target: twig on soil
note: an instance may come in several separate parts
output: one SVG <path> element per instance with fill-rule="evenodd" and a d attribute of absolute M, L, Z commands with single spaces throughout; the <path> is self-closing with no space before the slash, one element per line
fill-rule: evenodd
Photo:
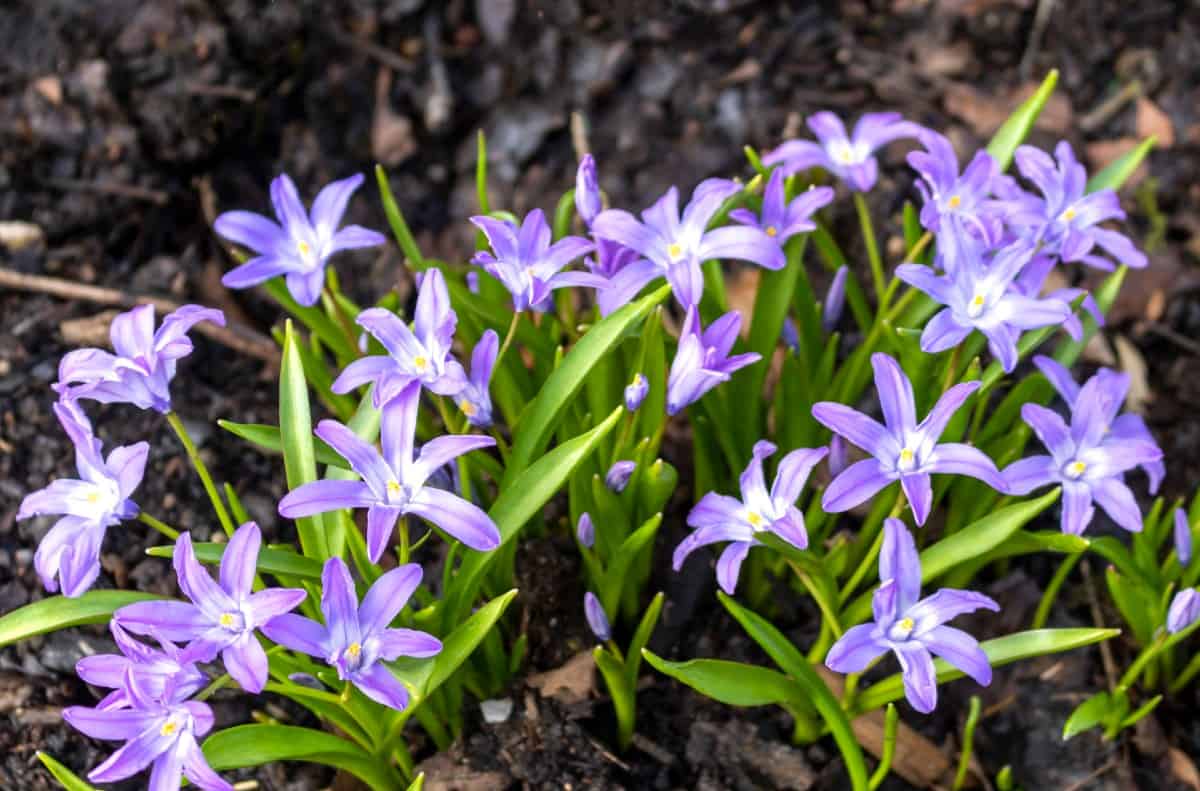
<path fill-rule="evenodd" d="M 590 146 L 588 136 L 588 127 L 587 122 L 583 115 L 580 111 L 576 110 L 571 112 L 570 119 L 570 135 L 576 160 L 581 160 L 586 154 L 590 153 Z"/>
<path fill-rule="evenodd" d="M 188 83 L 185 87 L 185 91 L 191 95 L 234 99 L 247 104 L 256 101 L 257 95 L 255 91 L 230 85 L 225 85 L 201 83 Z"/>
<path fill-rule="evenodd" d="M 1094 780 L 1106 773 L 1116 768 L 1118 764 L 1115 759 L 1111 759 L 1106 763 L 1095 770 L 1085 777 L 1067 787 L 1062 791 L 1081 791 L 1089 785 Z"/>
<path fill-rule="evenodd" d="M 65 299 L 73 299 L 100 304 L 133 307 L 140 304 L 153 304 L 159 313 L 171 312 L 181 307 L 180 303 L 162 298 L 130 294 L 114 289 L 77 283 L 59 278 L 22 273 L 0 266 L 0 287 L 18 291 L 47 294 Z M 264 361 L 271 365 L 279 365 L 280 353 L 274 342 L 254 329 L 235 323 L 223 328 L 207 323 L 200 323 L 195 329 L 233 350 Z"/>
<path fill-rule="evenodd" d="M 1018 68 L 1022 79 L 1029 79 L 1030 74 L 1034 59 L 1040 46 L 1054 6 L 1054 0 L 1039 0 L 1036 12 L 1032 30 Z"/>
<path fill-rule="evenodd" d="M 1161 337 L 1162 338 L 1175 344 L 1193 355 L 1200 356 L 1200 344 L 1187 337 L 1180 334 L 1168 326 L 1156 322 L 1150 323 L 1147 327 L 1148 331 Z"/>
<path fill-rule="evenodd" d="M 1143 92 L 1142 85 L 1139 80 L 1135 79 L 1124 85 L 1120 91 L 1109 98 L 1087 114 L 1080 118 L 1079 125 L 1080 129 L 1085 132 L 1092 132 L 1099 128 L 1117 113 L 1127 103 L 1141 96 Z"/>
<path fill-rule="evenodd" d="M 630 766 L 614 755 L 600 743 L 588 736 L 589 741 L 602 757 L 627 772 L 630 772 Z"/>
<path fill-rule="evenodd" d="M 160 206 L 168 204 L 169 195 L 164 191 L 115 182 L 101 181 L 90 181 L 62 178 L 42 179 L 45 185 L 65 191 L 75 191 L 92 192 L 130 198 L 150 202 Z"/>
<path fill-rule="evenodd" d="M 329 26 L 325 28 L 334 41 L 349 49 L 358 50 L 388 67 L 403 73 L 411 73 L 416 67 L 412 61 L 375 43 L 349 33 L 336 26 Z"/>
<path fill-rule="evenodd" d="M 665 766 L 673 766 L 676 762 L 675 757 L 668 751 L 646 737 L 640 734 L 635 732 L 632 738 L 632 745 L 641 751 Z"/>
<path fill-rule="evenodd" d="M 1089 561 L 1085 559 L 1080 565 L 1084 580 L 1094 627 L 1099 628 L 1104 628 L 1101 608 L 1098 596 L 1096 592 Z M 1115 689 L 1117 684 L 1117 676 L 1116 667 L 1108 641 L 1101 641 L 1099 645 L 1103 665 L 1109 689 Z"/>

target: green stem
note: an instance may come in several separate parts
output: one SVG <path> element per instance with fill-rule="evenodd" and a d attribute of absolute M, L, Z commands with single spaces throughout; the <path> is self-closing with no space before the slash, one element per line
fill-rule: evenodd
<path fill-rule="evenodd" d="M 1169 691 L 1172 695 L 1176 694 L 1185 688 L 1190 681 L 1200 672 L 1200 654 L 1197 654 L 1169 686 Z"/>
<path fill-rule="evenodd" d="M 496 358 L 493 369 L 498 368 L 502 362 L 507 351 L 513 340 L 518 324 L 523 313 L 522 311 L 515 311 Z"/>
<path fill-rule="evenodd" d="M 980 716 L 981 702 L 979 696 L 971 696 L 968 716 L 964 727 L 963 742 L 958 766 L 953 786 L 951 791 L 959 791 L 964 785 L 973 750 L 973 741 L 975 729 Z"/>
<path fill-rule="evenodd" d="M 179 532 L 168 525 L 144 512 L 138 514 L 138 520 L 151 527 L 173 541 L 178 538 Z"/>
<path fill-rule="evenodd" d="M 1052 605 L 1056 600 L 1059 591 L 1072 570 L 1082 557 L 1083 552 L 1078 552 L 1065 557 L 1049 583 L 1040 601 L 1032 622 L 1030 628 L 1034 630 L 1042 629 L 1048 619 Z"/>
<path fill-rule="evenodd" d="M 869 780 L 868 787 L 870 791 L 875 791 L 885 780 L 890 770 L 894 757 L 897 738 L 898 722 L 899 718 L 898 711 L 893 703 L 889 703 L 885 715 L 885 725 L 883 746 L 879 764 Z"/>
<path fill-rule="evenodd" d="M 400 566 L 408 563 L 410 554 L 409 534 L 407 517 L 402 516 L 398 521 L 399 538 L 398 557 L 398 562 Z"/>
<path fill-rule="evenodd" d="M 202 482 L 221 524 L 227 535 L 232 536 L 236 527 L 227 511 L 210 473 L 177 413 L 170 411 L 166 416 L 169 423 L 183 444 L 187 454 Z"/>
<path fill-rule="evenodd" d="M 866 248 L 878 304 L 878 312 L 883 313 L 887 310 L 886 287 L 882 261 L 869 209 L 862 193 L 854 192 L 854 201 Z"/>

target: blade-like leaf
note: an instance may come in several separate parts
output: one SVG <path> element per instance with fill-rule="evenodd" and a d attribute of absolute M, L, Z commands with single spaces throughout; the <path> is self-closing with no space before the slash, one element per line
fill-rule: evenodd
<path fill-rule="evenodd" d="M 622 308 L 599 322 L 586 333 L 563 359 L 561 363 L 546 380 L 536 398 L 528 406 L 522 416 L 520 429 L 514 443 L 502 488 L 505 492 L 511 488 L 518 475 L 522 474 L 545 448 L 562 414 L 575 397 L 593 367 L 614 349 L 617 344 L 634 325 L 643 318 L 671 292 L 669 286 L 664 286 L 654 292 Z"/>
<path fill-rule="evenodd" d="M 42 634 L 84 624 L 105 623 L 109 621 L 113 612 L 120 607 L 137 602 L 163 598 L 156 595 L 134 591 L 112 590 L 91 590 L 76 598 L 52 596 L 21 607 L 0 617 L 0 647 Z"/>
<path fill-rule="evenodd" d="M 318 763 L 347 771 L 362 780 L 375 791 L 390 791 L 401 786 L 401 781 L 385 762 L 375 759 L 363 749 L 344 739 L 326 732 L 300 727 L 270 724 L 248 724 L 216 731 L 205 740 L 202 749 L 209 764 L 215 770 L 219 770 L 255 766 L 274 761 L 302 761 Z"/>
<path fill-rule="evenodd" d="M 46 753 L 39 751 L 36 756 L 46 768 L 67 791 L 98 791 L 90 785 L 76 775 L 70 770 Z"/>
<path fill-rule="evenodd" d="M 987 151 L 999 165 L 1001 172 L 1008 169 L 1016 149 L 1027 137 L 1035 122 L 1055 88 L 1058 77 L 1058 70 L 1051 70 L 1035 93 L 1017 108 L 996 133 L 987 146 Z"/>
<path fill-rule="evenodd" d="M 1065 722 L 1062 735 L 1063 741 L 1068 740 L 1078 734 L 1103 724 L 1110 715 L 1112 708 L 1112 700 L 1110 694 L 1105 691 L 1092 696 L 1079 705 L 1072 713 Z"/>
<path fill-rule="evenodd" d="M 290 321 L 285 325 L 285 338 L 280 377 L 280 397 L 279 401 L 280 427 L 287 483 L 290 491 L 317 479 L 316 463 L 308 391 L 296 337 Z M 302 550 L 305 555 L 323 561 L 327 556 L 322 515 L 316 515 L 295 520 Z"/>
<path fill-rule="evenodd" d="M 804 701 L 804 691 L 797 683 L 780 672 L 763 667 L 731 661 L 711 659 L 698 659 L 680 663 L 662 659 L 648 650 L 643 650 L 642 654 L 649 663 L 661 672 L 676 679 L 709 697 L 728 705 L 748 707 Z"/>
<path fill-rule="evenodd" d="M 315 560 L 288 550 L 263 547 L 260 551 L 257 563 L 257 568 L 259 572 L 320 580 L 323 565 Z M 223 543 L 194 543 L 193 547 L 197 558 L 200 562 L 212 565 L 219 564 L 227 546 Z M 147 554 L 155 557 L 172 558 L 174 550 L 173 544 L 148 548 Z"/>
<path fill-rule="evenodd" d="M 1136 147 L 1118 158 L 1102 170 L 1092 176 L 1087 183 L 1087 192 L 1093 192 L 1104 189 L 1118 190 L 1133 173 L 1153 148 L 1157 140 L 1152 136 L 1143 141 Z"/>
<path fill-rule="evenodd" d="M 1090 645 L 1120 635 L 1120 629 L 1073 628 L 1069 629 L 1046 629 L 1021 632 L 980 643 L 990 663 L 994 667 L 1033 657 L 1070 650 Z M 895 674 L 863 691 L 855 702 L 854 711 L 858 713 L 872 710 L 904 696 L 902 676 Z M 960 678 L 965 674 L 940 659 L 936 659 L 935 664 L 938 683 Z"/>

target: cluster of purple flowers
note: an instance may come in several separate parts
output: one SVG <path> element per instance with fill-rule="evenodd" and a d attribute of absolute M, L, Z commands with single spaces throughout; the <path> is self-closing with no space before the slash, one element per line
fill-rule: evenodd
<path fill-rule="evenodd" d="M 87 399 L 108 403 L 124 403 L 165 413 L 171 411 L 170 386 L 179 360 L 191 353 L 193 346 L 186 333 L 200 320 L 224 326 L 224 316 L 220 311 L 189 304 L 166 316 L 156 331 L 153 305 L 143 305 L 114 317 L 109 334 L 115 354 L 94 347 L 66 353 L 59 365 L 59 381 L 52 386 L 60 398 L 52 409 L 74 447 L 79 479 L 59 479 L 25 497 L 18 510 L 17 519 L 46 515 L 62 516 L 39 544 L 34 564 L 46 590 L 75 598 L 90 588 L 100 572 L 100 550 L 107 528 L 138 516 L 139 508 L 130 498 L 142 481 L 149 450 L 147 442 L 117 447 L 104 456 L 101 443 L 79 401 Z"/>

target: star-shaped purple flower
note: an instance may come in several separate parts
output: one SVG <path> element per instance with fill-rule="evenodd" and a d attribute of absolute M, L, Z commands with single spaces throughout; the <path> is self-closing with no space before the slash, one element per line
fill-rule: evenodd
<path fill-rule="evenodd" d="M 178 791 L 183 775 L 203 791 L 233 791 L 233 786 L 215 773 L 208 764 L 196 740 L 212 730 L 214 719 L 211 707 L 199 701 L 160 701 L 141 686 L 131 670 L 126 669 L 123 687 L 132 706 L 128 708 L 95 708 L 74 706 L 63 709 L 63 717 L 72 727 L 93 738 L 127 742 L 106 760 L 88 773 L 88 780 L 99 783 L 110 783 L 126 779 L 152 766 L 147 788 L 151 791 Z"/>
<path fill-rule="evenodd" d="M 741 565 L 751 548 L 759 544 L 757 533 L 771 532 L 800 549 L 807 548 L 808 540 L 803 515 L 795 505 L 814 466 L 828 454 L 828 448 L 794 450 L 783 457 L 770 490 L 766 487 L 762 461 L 776 452 L 776 445 L 761 439 L 754 445 L 752 458 L 740 477 L 741 499 L 712 492 L 707 493 L 689 513 L 687 523 L 696 530 L 682 541 L 673 553 L 673 569 L 679 571 L 687 557 L 697 548 L 719 542 L 729 542 L 717 562 L 717 579 L 722 589 L 732 596 L 736 587 Z"/>
<path fill-rule="evenodd" d="M 52 386 L 64 400 L 89 399 L 105 403 L 129 403 L 143 409 L 152 408 L 164 414 L 171 409 L 169 385 L 175 373 L 177 361 L 193 352 L 193 345 L 187 334 L 193 325 L 204 320 L 223 327 L 226 319 L 221 311 L 194 305 L 185 305 L 164 317 L 157 332 L 154 327 L 154 305 L 141 305 L 115 317 L 111 324 L 110 335 L 115 354 L 96 348 L 77 349 L 63 356 L 59 366 L 59 381 Z"/>
<path fill-rule="evenodd" d="M 705 287 L 701 263 L 712 259 L 731 258 L 749 261 L 769 269 L 781 269 L 787 261 L 775 240 L 756 226 L 728 226 L 707 230 L 708 225 L 724 201 L 742 189 L 738 183 L 722 179 L 709 179 L 696 187 L 690 201 L 680 215 L 678 189 L 672 186 L 654 205 L 642 212 L 640 221 L 627 211 L 613 208 L 602 212 L 592 222 L 592 236 L 613 241 L 638 252 L 643 258 L 625 266 L 606 283 L 610 298 L 622 304 L 629 301 L 646 285 L 658 277 L 666 276 L 677 300 L 685 308 L 698 304 Z"/>
<path fill-rule="evenodd" d="M 90 423 L 75 401 L 62 401 L 51 407 L 74 446 L 79 479 L 56 479 L 45 488 L 27 495 L 22 501 L 16 515 L 18 520 L 49 514 L 63 515 L 42 539 L 34 556 L 35 568 L 47 591 L 61 590 L 66 597 L 77 597 L 90 588 L 100 572 L 99 556 L 102 542 L 108 527 L 136 517 L 140 508 L 129 498 L 142 480 L 149 449 L 147 442 L 114 448 L 104 459 L 100 440 L 95 437 Z"/>
<path fill-rule="evenodd" d="M 729 380 L 733 372 L 762 359 L 756 352 L 729 356 L 737 339 L 741 321 L 740 312 L 732 311 L 717 319 L 705 330 L 701 326 L 697 308 L 693 305 L 688 310 L 681 331 L 678 347 L 669 372 L 667 387 L 667 413 L 674 415 L 700 398 L 719 384 Z"/>
<path fill-rule="evenodd" d="M 552 234 L 543 212 L 536 209 L 528 213 L 519 227 L 513 222 L 488 216 L 474 216 L 469 220 L 485 234 L 492 248 L 492 252 L 480 251 L 471 260 L 501 282 L 513 296 L 514 311 L 542 310 L 553 289 L 574 286 L 601 288 L 606 285 L 605 279 L 594 274 L 576 271 L 561 271 L 570 263 L 594 249 L 592 242 L 581 237 L 567 236 L 551 244 Z"/>
<path fill-rule="evenodd" d="M 390 626 L 420 584 L 423 572 L 418 564 L 403 565 L 380 576 L 367 592 L 360 605 L 349 570 L 339 557 L 326 560 L 322 575 L 321 610 L 325 620 L 324 625 L 299 615 L 289 614 L 275 619 L 264 628 L 264 633 L 276 643 L 320 659 L 337 669 L 339 678 L 351 683 L 374 701 L 397 710 L 404 710 L 409 695 L 403 684 L 384 664 L 403 656 L 424 658 L 436 655 L 443 647 L 438 639 L 424 632 Z"/>
<path fill-rule="evenodd" d="M 960 236 L 961 249 L 968 250 L 945 276 L 938 276 L 930 267 L 908 263 L 898 266 L 895 273 L 898 278 L 925 293 L 946 307 L 927 322 L 921 338 L 921 350 L 930 353 L 942 352 L 957 345 L 976 329 L 987 338 L 989 348 L 1006 372 L 1012 372 L 1018 361 L 1017 341 L 1021 331 L 1068 322 L 1072 314 L 1069 304 L 1060 299 L 1027 297 L 1012 285 L 1015 279 L 1034 254 L 1034 249 L 1019 241 L 998 250 L 988 263 L 983 260 L 981 244 L 965 236 L 963 231 L 950 231 Z"/>
<path fill-rule="evenodd" d="M 426 484 L 432 475 L 447 463 L 468 451 L 495 445 L 494 438 L 478 435 L 449 435 L 431 439 L 414 460 L 414 444 L 420 389 L 414 383 L 384 406 L 382 418 L 382 453 L 338 421 L 322 420 L 314 433 L 342 455 L 362 480 L 324 480 L 307 483 L 288 493 L 279 503 L 279 514 L 292 519 L 345 508 L 367 508 L 367 543 L 370 560 L 376 563 L 382 555 L 400 516 L 411 514 L 427 520 L 474 550 L 488 551 L 500 545 L 499 528 L 480 508 L 455 494 Z"/>
<path fill-rule="evenodd" d="M 164 703 L 177 703 L 188 699 L 206 685 L 208 677 L 195 666 L 196 652 L 180 648 L 169 640 L 159 639 L 161 650 L 157 650 L 135 639 L 115 621 L 111 621 L 110 630 L 121 654 L 98 654 L 84 657 L 76 664 L 76 672 L 80 679 L 93 686 L 115 690 L 97 704 L 97 709 L 126 708 L 134 705 L 125 689 L 125 676 L 128 671 L 149 697 Z"/>
<path fill-rule="evenodd" d="M 493 424 L 492 405 L 489 388 L 498 354 L 499 338 L 495 331 L 488 329 L 483 334 L 472 352 L 471 367 L 467 384 L 456 397 L 457 404 L 472 426 L 485 429 Z"/>
<path fill-rule="evenodd" d="M 879 559 L 879 574 L 882 584 L 874 594 L 873 607 L 875 622 L 853 626 L 832 646 L 826 658 L 826 666 L 838 673 L 860 673 L 886 651 L 892 651 L 900 662 L 906 696 L 910 704 L 921 713 L 931 713 L 937 704 L 937 682 L 933 656 L 939 656 L 983 686 L 990 684 L 992 673 L 988 659 L 976 640 L 965 632 L 944 624 L 956 617 L 981 609 L 999 611 L 999 605 L 989 597 L 975 592 L 944 588 L 920 600 L 921 576 L 920 561 L 912 535 L 900 520 L 889 518 L 884 523 L 884 537 Z"/>
<path fill-rule="evenodd" d="M 785 175 L 782 168 L 776 168 L 771 174 L 763 193 L 761 212 L 757 215 L 748 209 L 740 208 L 730 211 L 729 216 L 734 221 L 747 226 L 758 228 L 781 246 L 794 235 L 815 230 L 816 225 L 811 218 L 816 211 L 833 201 L 835 193 L 831 187 L 812 187 L 797 195 L 791 202 L 786 202 Z"/>
<path fill-rule="evenodd" d="M 268 659 L 254 632 L 274 618 L 295 608 L 307 596 L 303 589 L 275 588 L 252 592 L 262 534 L 255 523 L 249 522 L 239 527 L 229 541 L 221 560 L 219 585 L 196 559 L 189 534 L 183 532 L 176 541 L 173 561 L 180 588 L 190 602 L 168 601 L 139 602 L 117 609 L 113 620 L 129 631 L 175 641 L 192 641 L 186 650 L 200 661 L 210 661 L 220 653 L 227 672 L 248 692 L 260 693 L 267 680 Z"/>
<path fill-rule="evenodd" d="M 468 382 L 464 369 L 451 355 L 454 334 L 457 326 L 457 315 L 452 308 L 444 277 L 438 268 L 425 271 L 420 284 L 412 329 L 394 313 L 384 308 L 369 308 L 359 314 L 355 321 L 381 343 L 388 353 L 364 357 L 349 363 L 330 387 L 336 393 L 347 393 L 367 383 L 374 383 L 373 404 L 379 409 L 415 381 L 439 395 L 454 396 L 461 392 Z"/>
<path fill-rule="evenodd" d="M 784 175 L 816 167 L 826 170 L 845 182 L 852 191 L 868 192 L 878 180 L 878 163 L 874 155 L 875 151 L 898 139 L 917 137 L 922 130 L 920 126 L 902 119 L 898 113 L 868 113 L 861 116 L 854 128 L 852 135 L 848 135 L 842 121 L 830 111 L 821 111 L 809 117 L 806 122 L 819 141 L 797 140 L 787 141 L 763 157 L 763 164 L 767 166 L 781 164 Z"/>
<path fill-rule="evenodd" d="M 377 246 L 385 243 L 385 237 L 380 233 L 355 225 L 338 229 L 350 198 L 363 181 L 362 173 L 330 183 L 318 193 L 310 212 L 306 211 L 294 183 L 285 173 L 271 181 L 270 196 L 278 223 L 260 214 L 240 210 L 223 213 L 214 221 L 214 228 L 221 236 L 254 252 L 257 256 L 227 273 L 221 280 L 227 287 L 237 289 L 253 286 L 280 275 L 285 276 L 288 290 L 298 303 L 309 307 L 318 301 L 324 284 L 326 263 L 332 255 L 345 250 Z"/>
<path fill-rule="evenodd" d="M 1123 479 L 1125 473 L 1135 467 L 1159 462 L 1163 454 L 1153 440 L 1128 424 L 1117 428 L 1116 419 L 1129 385 L 1128 375 L 1104 370 L 1084 383 L 1073 402 L 1070 426 L 1050 409 L 1031 403 L 1023 405 L 1021 415 L 1051 454 L 1025 458 L 1006 467 L 1003 473 L 1011 494 L 1024 495 L 1042 486 L 1058 484 L 1063 489 L 1062 531 L 1076 536 L 1082 534 L 1094 516 L 1094 503 L 1099 505 L 1122 528 L 1135 532 L 1143 528 L 1142 516 L 1135 497 Z"/>
<path fill-rule="evenodd" d="M 822 507 L 828 513 L 844 512 L 869 499 L 890 483 L 899 479 L 918 525 L 924 524 L 932 504 L 931 473 L 969 475 L 1002 492 L 1006 491 L 1005 483 L 990 458 L 975 447 L 962 443 L 938 443 L 939 439 L 954 414 L 980 385 L 978 381 L 956 384 L 942 395 L 923 421 L 917 424 L 913 391 L 910 381 L 893 358 L 883 353 L 874 353 L 871 358 L 876 386 L 885 421 L 885 426 L 850 407 L 834 402 L 819 402 L 811 408 L 814 419 L 870 454 L 870 458 L 851 464 L 828 485 L 823 496 Z"/>

